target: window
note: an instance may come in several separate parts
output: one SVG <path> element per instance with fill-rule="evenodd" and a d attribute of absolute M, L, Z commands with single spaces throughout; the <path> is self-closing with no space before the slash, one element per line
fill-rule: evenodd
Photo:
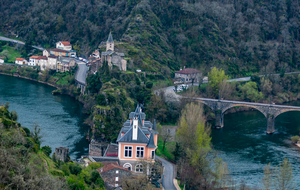
<path fill-rule="evenodd" d="M 143 172 L 143 168 L 142 164 L 137 164 L 136 167 L 136 172 L 141 172 L 139 173 Z"/>
<path fill-rule="evenodd" d="M 151 159 L 154 160 L 155 158 L 155 151 L 151 151 Z"/>
<path fill-rule="evenodd" d="M 116 174 L 120 173 L 118 172 L 120 171 L 116 170 Z"/>
<path fill-rule="evenodd" d="M 143 158 L 144 156 L 144 147 L 137 147 L 136 150 L 136 157 L 139 158 Z"/>
<path fill-rule="evenodd" d="M 119 179 L 119 177 L 115 177 L 115 181 L 118 181 Z"/>
<path fill-rule="evenodd" d="M 132 146 L 125 146 L 125 153 L 124 157 L 128 157 L 131 158 L 132 156 Z"/>

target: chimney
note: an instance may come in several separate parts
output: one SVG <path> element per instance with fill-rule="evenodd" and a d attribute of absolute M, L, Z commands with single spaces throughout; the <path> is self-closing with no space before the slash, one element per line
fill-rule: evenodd
<path fill-rule="evenodd" d="M 185 70 L 185 65 L 184 68 Z"/>
<path fill-rule="evenodd" d="M 132 136 L 132 140 L 137 140 L 138 125 L 138 120 L 136 115 L 133 120 L 133 128 L 132 132 L 133 132 Z"/>
<path fill-rule="evenodd" d="M 183 68 L 180 68 L 180 72 L 182 69 Z"/>

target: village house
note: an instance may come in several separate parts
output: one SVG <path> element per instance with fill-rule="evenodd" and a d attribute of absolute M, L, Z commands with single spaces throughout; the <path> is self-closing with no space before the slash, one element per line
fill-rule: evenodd
<path fill-rule="evenodd" d="M 46 63 L 45 67 L 42 68 L 41 66 L 41 70 L 49 69 L 54 70 L 56 70 L 57 66 L 57 56 L 51 55 L 49 51 L 50 50 L 46 50 L 46 48 L 43 52 L 43 56 L 47 57 L 48 59 L 47 63 Z"/>
<path fill-rule="evenodd" d="M 50 55 L 58 56 L 63 57 L 69 57 L 69 54 L 70 52 L 66 50 L 56 48 L 54 49 L 47 50 L 50 52 Z"/>
<path fill-rule="evenodd" d="M 40 56 L 33 56 L 29 57 L 29 60 L 28 65 L 33 66 L 39 66 L 39 64 Z"/>
<path fill-rule="evenodd" d="M 3 63 L 4 63 L 4 59 L 6 58 L 0 56 L 0 64 Z"/>
<path fill-rule="evenodd" d="M 56 71 L 59 72 L 63 72 L 70 71 L 71 68 L 76 66 L 76 60 L 75 62 L 74 58 L 70 58 L 58 57 L 57 64 L 57 66 Z"/>
<path fill-rule="evenodd" d="M 175 74 L 175 79 L 179 81 L 180 82 L 186 83 L 190 83 L 192 82 L 196 83 L 200 81 L 202 75 L 201 71 L 195 69 L 189 68 L 185 68 L 187 69 L 180 69 L 180 71 L 176 71 Z"/>
<path fill-rule="evenodd" d="M 96 170 L 100 173 L 100 174 L 105 183 L 106 190 L 107 189 L 116 189 L 113 187 L 117 187 L 121 186 L 122 182 L 125 178 L 130 177 L 132 176 L 132 172 L 118 165 L 118 162 L 108 161 L 103 161 L 105 162 L 101 162 L 104 166 Z"/>
<path fill-rule="evenodd" d="M 23 65 L 28 64 L 27 60 L 23 58 L 16 58 L 15 63 L 16 64 Z M 1 64 L 1 60 L 0 62 Z M 3 62 L 4 62 L 4 61 L 3 60 Z"/>
<path fill-rule="evenodd" d="M 90 159 L 91 159 L 97 162 L 108 161 L 118 161 L 119 165 L 135 173 L 143 173 L 144 169 L 146 171 L 147 166 L 143 166 L 142 162 L 155 162 L 155 151 L 157 147 L 158 134 L 155 119 L 153 125 L 150 121 L 146 121 L 146 114 L 142 112 L 141 105 L 138 104 L 135 112 L 131 112 L 129 115 L 129 119 L 124 123 L 122 128 L 118 135 L 117 142 L 119 144 L 109 144 L 106 150 L 102 150 L 100 145 L 98 149 L 105 153 L 100 153 L 101 156 L 94 156 L 90 155 Z M 95 151 L 89 151 L 94 153 L 95 155 Z M 149 171 L 146 172 L 149 173 Z"/>
<path fill-rule="evenodd" d="M 113 40 L 111 32 L 110 31 L 108 39 L 106 43 L 106 52 L 102 52 L 101 55 L 101 60 L 102 62 L 107 61 L 109 66 L 112 67 L 113 65 L 118 67 L 120 69 L 118 70 L 126 71 L 127 67 L 127 61 L 123 58 L 125 57 L 124 53 L 119 53 L 114 51 L 114 40 Z M 93 53 L 96 55 L 96 52 Z"/>
<path fill-rule="evenodd" d="M 45 56 L 39 56 L 39 59 L 38 64 L 40 67 L 40 68 L 42 71 L 46 69 L 48 65 L 48 58 Z"/>
<path fill-rule="evenodd" d="M 56 48 L 59 49 L 65 50 L 69 51 L 72 50 L 72 46 L 70 42 L 68 41 L 60 41 L 56 43 Z"/>

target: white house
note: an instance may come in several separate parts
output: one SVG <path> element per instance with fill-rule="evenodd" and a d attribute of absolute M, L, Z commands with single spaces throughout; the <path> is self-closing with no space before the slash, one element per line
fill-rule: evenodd
<path fill-rule="evenodd" d="M 49 55 L 48 58 L 48 67 L 47 68 L 55 70 L 57 69 L 57 57 L 52 55 Z"/>
<path fill-rule="evenodd" d="M 0 63 L 4 63 L 4 57 L 0 57 Z"/>
<path fill-rule="evenodd" d="M 28 65 L 33 66 L 39 66 L 39 64 L 40 56 L 31 56 L 29 59 Z"/>
<path fill-rule="evenodd" d="M 16 58 L 15 63 L 16 64 L 23 65 L 28 64 L 27 60 L 23 58 Z M 0 60 L 0 62 L 1 62 L 1 61 Z M 3 62 L 4 62 L 4 61 L 3 60 Z"/>
<path fill-rule="evenodd" d="M 48 68 L 48 58 L 45 56 L 39 56 L 39 64 L 37 64 L 41 67 L 40 68 L 42 71 Z"/>
<path fill-rule="evenodd" d="M 72 44 L 71 46 L 70 42 L 66 41 L 60 41 L 56 43 L 56 47 L 57 49 L 61 49 L 69 51 L 72 50 Z"/>

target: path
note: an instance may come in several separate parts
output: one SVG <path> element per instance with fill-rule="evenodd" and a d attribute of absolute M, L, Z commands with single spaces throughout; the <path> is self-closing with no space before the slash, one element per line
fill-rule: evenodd
<path fill-rule="evenodd" d="M 4 37 L 0 36 L 0 40 L 5 41 L 9 41 L 15 43 L 22 44 L 20 45 L 25 45 L 25 43 L 21 41 L 17 40 Z M 34 48 L 38 49 L 42 51 L 44 50 L 44 48 L 36 46 L 31 46 Z"/>
<path fill-rule="evenodd" d="M 163 176 L 163 186 L 165 190 L 176 190 L 176 189 L 173 182 L 174 176 L 174 169 L 173 164 L 172 164 L 164 159 L 158 156 L 155 156 L 158 161 L 159 159 L 162 163 L 164 167 Z"/>

